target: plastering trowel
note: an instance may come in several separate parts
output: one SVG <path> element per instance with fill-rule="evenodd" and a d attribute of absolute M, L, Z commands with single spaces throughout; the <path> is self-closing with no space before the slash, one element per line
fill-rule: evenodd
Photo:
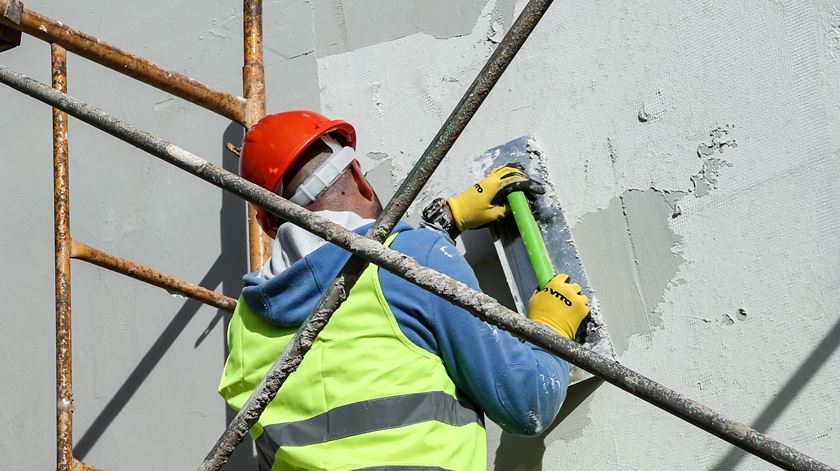
<path fill-rule="evenodd" d="M 543 160 L 544 156 L 532 137 L 525 136 L 489 150 L 482 157 L 491 163 L 491 168 L 513 163 L 520 165 L 531 178 L 543 182 L 547 191 L 531 204 L 522 192 L 515 192 L 507 197 L 515 220 L 506 219 L 491 226 L 497 253 L 518 311 L 524 315 L 527 311 L 527 302 L 538 287 L 542 288 L 555 274 L 566 273 L 571 277 L 570 282 L 579 284 L 590 301 L 591 319 L 586 326 L 584 346 L 611 359 L 616 359 L 613 347 L 599 311 L 598 301 L 583 268 L 578 251 L 562 209 L 558 202 Z M 570 385 L 593 377 L 589 373 L 572 365 Z"/>

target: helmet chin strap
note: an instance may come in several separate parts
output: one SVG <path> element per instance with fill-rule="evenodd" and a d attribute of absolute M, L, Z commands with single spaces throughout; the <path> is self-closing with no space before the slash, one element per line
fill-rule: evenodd
<path fill-rule="evenodd" d="M 340 177 L 347 169 L 355 158 L 355 150 L 351 147 L 342 147 L 335 139 L 328 135 L 325 135 L 320 138 L 332 150 L 332 155 L 307 178 L 298 188 L 295 193 L 290 199 L 290 201 L 301 206 L 306 206 L 312 203 Z M 282 186 L 278 189 L 282 192 Z"/>

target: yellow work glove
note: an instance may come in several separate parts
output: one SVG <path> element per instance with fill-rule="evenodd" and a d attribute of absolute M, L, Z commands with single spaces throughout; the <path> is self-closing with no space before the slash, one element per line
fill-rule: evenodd
<path fill-rule="evenodd" d="M 456 226 L 460 232 L 467 230 L 481 227 L 504 217 L 509 210 L 506 200 L 508 194 L 515 191 L 524 191 L 529 198 L 544 193 L 543 185 L 529 178 L 518 164 L 509 164 L 495 169 L 486 177 L 459 195 L 448 199 L 447 201 Z"/>
<path fill-rule="evenodd" d="M 547 325 L 561 335 L 572 340 L 578 339 L 582 341 L 584 321 L 588 316 L 590 311 L 588 298 L 581 293 L 581 287 L 577 284 L 569 284 L 569 275 L 561 274 L 553 277 L 547 284 L 544 289 L 537 292 L 532 296 L 529 303 L 528 316 L 531 320 Z"/>

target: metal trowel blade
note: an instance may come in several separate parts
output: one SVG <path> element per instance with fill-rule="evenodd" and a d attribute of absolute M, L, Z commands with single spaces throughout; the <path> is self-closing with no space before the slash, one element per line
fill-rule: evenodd
<path fill-rule="evenodd" d="M 534 213 L 556 274 L 565 273 L 570 276 L 571 282 L 579 284 L 590 301 L 592 321 L 588 324 L 585 346 L 602 355 L 615 360 L 616 355 L 599 309 L 597 296 L 587 277 L 562 208 L 558 202 L 544 162 L 545 156 L 531 136 L 525 136 L 487 151 L 482 158 L 492 163 L 492 169 L 512 162 L 522 165 L 529 176 L 546 184 L 546 192 L 532 204 Z M 525 316 L 528 301 L 537 288 L 537 282 L 529 259 L 515 223 L 511 217 L 491 227 L 497 253 L 518 311 Z M 570 385 L 592 378 L 591 374 L 572 365 Z"/>

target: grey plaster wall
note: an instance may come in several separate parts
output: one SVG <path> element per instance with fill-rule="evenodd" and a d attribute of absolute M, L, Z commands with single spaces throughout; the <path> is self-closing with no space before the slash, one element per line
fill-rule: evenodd
<path fill-rule="evenodd" d="M 535 134 L 548 160 L 551 177 L 565 208 L 622 363 L 831 464 L 840 466 L 840 397 L 836 372 L 840 364 L 840 185 L 840 7 L 830 0 L 761 2 L 659 1 L 625 4 L 600 1 L 555 3 L 421 196 L 421 202 L 458 191 L 480 173 L 470 157 L 522 135 Z M 356 124 L 365 168 L 383 196 L 393 193 L 524 4 L 523 0 L 424 2 L 290 0 L 265 2 L 266 61 L 269 111 L 309 107 Z M 224 314 L 95 267 L 73 262 L 75 437 L 78 458 L 107 469 L 174 469 L 196 466 L 230 417 L 215 391 L 224 358 Z M 16 470 L 54 467 L 53 289 L 50 112 L 46 106 L 0 86 L 2 258 L 0 340 L 5 359 L 0 365 L 0 468 Z M 236 297 L 246 265 L 242 202 L 71 119 L 72 235 L 86 243 Z M 512 437 L 489 426 L 488 461 L 497 469 L 767 469 L 766 465 L 608 385 L 592 381 L 573 387 L 558 421 L 540 438 Z M 241 85 L 241 6 L 235 2 L 32 2 L 28 6 L 197 79 L 238 95 Z M 237 163 L 222 147 L 242 135 L 229 121 L 71 55 L 70 93 L 230 169 Z M 27 37 L 22 47 L 0 54 L 1 63 L 48 82 L 50 52 L 45 44 Z M 505 294 L 486 237 L 479 234 L 460 243 L 489 293 Z M 249 447 L 241 448 L 231 469 L 254 469 Z"/>

